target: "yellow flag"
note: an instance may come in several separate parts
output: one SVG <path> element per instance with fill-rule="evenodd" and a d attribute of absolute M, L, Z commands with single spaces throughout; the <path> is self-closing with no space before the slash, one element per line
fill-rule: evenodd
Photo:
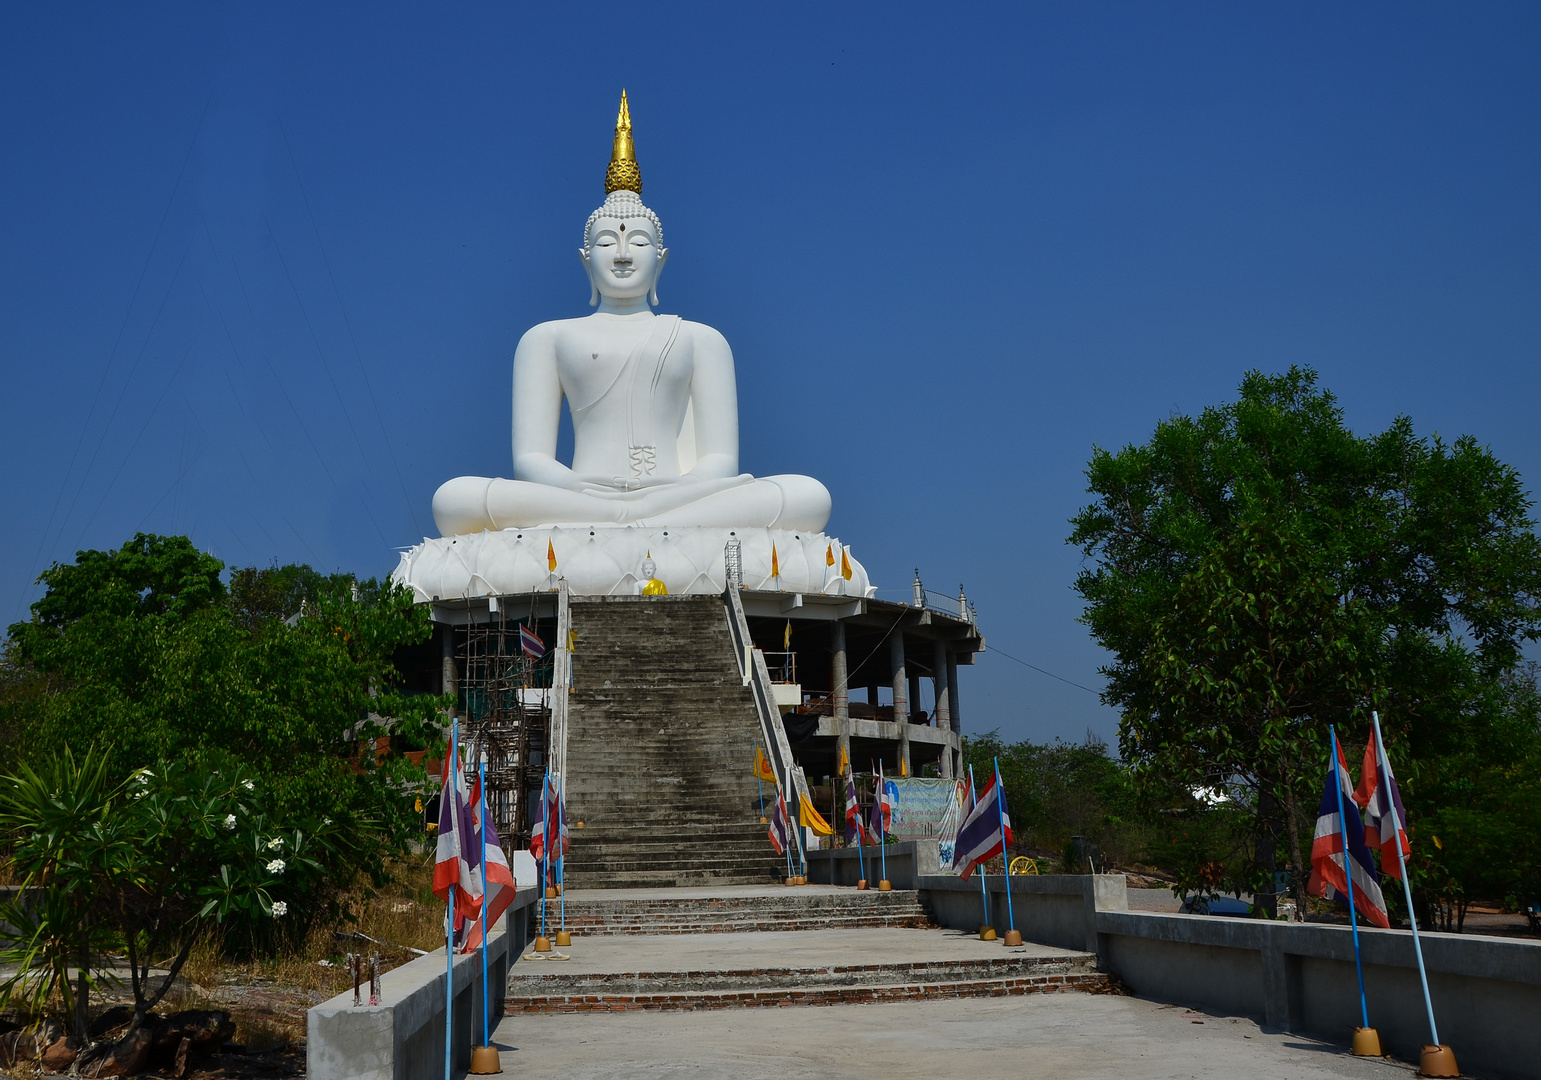
<path fill-rule="evenodd" d="M 849 759 L 845 746 L 840 747 L 840 756 L 837 771 L 838 775 L 843 776 L 849 771 Z"/>
<path fill-rule="evenodd" d="M 841 557 L 841 571 L 843 578 L 847 581 L 852 580 L 852 569 L 848 557 L 848 550 L 843 546 Z"/>
<path fill-rule="evenodd" d="M 900 763 L 900 772 L 901 778 L 908 778 L 907 764 L 901 756 Z"/>
<path fill-rule="evenodd" d="M 818 812 L 813 806 L 806 794 L 800 794 L 800 814 L 801 824 L 820 836 L 833 836 L 833 828 Z"/>
<path fill-rule="evenodd" d="M 777 550 L 773 542 L 772 552 L 771 573 L 773 578 L 779 578 L 779 562 Z"/>
<path fill-rule="evenodd" d="M 832 545 L 827 545 L 826 554 L 826 566 L 833 566 L 835 562 L 832 549 Z"/>
<path fill-rule="evenodd" d="M 785 626 L 783 647 L 784 651 L 790 650 L 790 644 L 792 636 L 792 625 L 790 619 L 788 619 Z"/>
<path fill-rule="evenodd" d="M 777 778 L 761 748 L 757 744 L 755 754 L 754 774 L 761 780 L 772 783 L 777 783 Z"/>
<path fill-rule="evenodd" d="M 548 561 L 548 572 L 554 573 L 557 568 L 557 561 L 552 541 L 548 539 L 548 551 L 547 555 Z"/>
<path fill-rule="evenodd" d="M 567 645 L 567 651 L 571 653 L 576 652 L 576 634 L 574 630 L 570 629 L 569 631 Z"/>

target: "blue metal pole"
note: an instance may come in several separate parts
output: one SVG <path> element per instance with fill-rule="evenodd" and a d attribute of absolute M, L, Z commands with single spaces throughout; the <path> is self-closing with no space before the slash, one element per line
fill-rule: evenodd
<path fill-rule="evenodd" d="M 563 843 L 562 828 L 565 824 L 565 775 L 558 780 L 558 806 L 557 821 L 558 867 L 557 872 L 560 930 L 565 932 L 565 890 L 564 886 L 565 870 L 565 848 Z"/>
<path fill-rule="evenodd" d="M 546 923 L 547 905 L 545 888 L 551 883 L 550 872 L 551 822 L 552 809 L 548 800 L 550 788 L 550 773 L 548 768 L 544 776 L 542 793 L 543 809 L 543 866 L 541 901 L 541 936 L 546 937 Z"/>
<path fill-rule="evenodd" d="M 996 795 L 998 814 L 998 824 L 1002 843 L 1003 873 L 1008 910 L 1008 929 L 1014 931 L 1014 913 L 1012 907 L 1009 867 L 1008 863 L 1009 855 L 1006 849 L 1006 840 L 1004 822 L 1004 793 L 998 765 L 998 757 L 994 761 Z"/>
<path fill-rule="evenodd" d="M 488 901 L 487 874 L 487 825 L 485 763 L 484 758 L 479 764 L 479 773 L 480 819 L 482 823 L 482 855 L 483 895 L 480 915 L 481 923 L 481 950 L 483 985 L 484 1037 L 481 1046 L 490 1045 L 490 1003 L 487 946 L 487 934 L 486 911 Z"/>
<path fill-rule="evenodd" d="M 886 796 L 885 781 L 881 769 L 881 762 L 879 762 L 878 785 L 878 815 L 880 830 L 879 844 L 882 863 L 882 880 L 887 881 L 886 864 L 886 837 L 887 815 L 883 813 L 882 801 Z"/>
<path fill-rule="evenodd" d="M 1397 836 L 1396 848 L 1404 889 L 1424 999 L 1431 1032 L 1432 1045 L 1440 1045 L 1432 1007 L 1413 905 L 1413 899 L 1400 837 L 1404 828 L 1394 799 L 1390 798 L 1391 771 L 1378 718 L 1378 711 L 1372 711 L 1380 768 L 1386 778 L 1388 800 Z"/>
<path fill-rule="evenodd" d="M 984 872 L 982 868 L 979 874 L 984 926 L 990 925 L 990 917 Z M 977 796 L 973 769 L 971 763 L 969 767 L 969 778 L 971 801 L 977 803 Z M 956 851 L 953 859 L 956 863 Z"/>
<path fill-rule="evenodd" d="M 1368 1028 L 1367 1004 L 1364 986 L 1357 922 L 1356 905 L 1353 894 L 1352 857 L 1349 846 L 1343 797 L 1343 784 L 1339 761 L 1338 746 L 1334 727 L 1329 725 L 1330 743 L 1334 783 L 1337 794 L 1337 800 L 1340 819 L 1340 834 L 1342 839 L 1345 882 L 1348 888 L 1348 898 L 1358 980 L 1359 994 L 1361 1001 L 1362 1027 Z"/>
<path fill-rule="evenodd" d="M 446 987 L 445 1080 L 452 1080 L 453 1018 L 453 919 L 454 885 L 449 892 L 446 909 L 446 956 L 447 964 Z M 457 758 L 458 720 L 453 720 L 449 752 L 449 764 L 446 774 L 447 785 L 441 792 L 441 800 L 450 799 L 450 811 L 452 826 L 455 822 L 454 801 L 458 784 L 458 762 Z"/>

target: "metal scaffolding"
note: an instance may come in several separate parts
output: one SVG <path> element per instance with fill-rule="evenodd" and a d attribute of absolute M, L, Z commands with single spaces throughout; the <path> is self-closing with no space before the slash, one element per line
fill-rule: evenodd
<path fill-rule="evenodd" d="M 551 726 L 550 702 L 555 625 L 541 626 L 532 611 L 527 619 L 510 619 L 507 610 L 490 611 L 488 620 L 454 628 L 459 704 L 470 766 L 486 760 L 488 810 L 506 850 L 528 847 L 534 810 L 545 770 Z M 546 654 L 538 660 L 529 656 L 521 645 L 521 625 L 527 626 L 545 640 Z"/>

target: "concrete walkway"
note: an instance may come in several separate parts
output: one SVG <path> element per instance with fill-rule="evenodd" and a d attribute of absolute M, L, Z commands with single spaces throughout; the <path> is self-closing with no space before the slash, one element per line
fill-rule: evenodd
<path fill-rule="evenodd" d="M 720 1012 L 521 1015 L 504 1019 L 495 1032 L 505 1074 L 585 1080 L 733 1077 L 737 1080 L 810 1080 L 955 1076 L 976 1080 L 1020 1080 L 1024 1078 L 1150 1080 L 1177 1078 L 1300 1080 L 1341 1077 L 1368 1080 L 1403 1080 L 1415 1071 L 1409 1064 L 1352 1058 L 1340 1049 L 1301 1036 L 1263 1034 L 1252 1021 L 1215 1017 L 1133 998 L 1075 993 L 1025 997 Z"/>

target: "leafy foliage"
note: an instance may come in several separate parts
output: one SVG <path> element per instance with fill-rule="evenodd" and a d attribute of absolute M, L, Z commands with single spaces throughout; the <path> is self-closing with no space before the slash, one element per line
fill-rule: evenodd
<path fill-rule="evenodd" d="M 101 749 L 108 773 L 120 781 L 142 768 L 173 761 L 202 775 L 246 776 L 258 783 L 270 821 L 305 826 L 308 845 L 320 843 L 313 824 L 329 818 L 351 831 L 352 843 L 313 847 L 313 856 L 324 869 L 314 888 L 295 898 L 291 925 L 339 915 L 338 900 L 360 874 L 379 882 L 389 857 L 419 834 L 412 787 L 424 774 L 400 756 L 360 755 L 360 747 L 391 730 L 421 746 L 438 742 L 441 698 L 403 693 L 391 659 L 399 647 L 423 641 L 430 632 L 427 614 L 400 587 L 292 566 L 238 570 L 222 585 L 223 565 L 182 538 L 140 535 L 114 552 L 80 552 L 74 564 L 54 566 L 41 577 L 49 592 L 34 605 L 32 621 L 11 626 L 0 698 L 0 725 L 16 733 L 21 757 L 29 761 L 57 747 Z M 214 796 L 184 793 L 177 813 L 188 813 Z"/>
<path fill-rule="evenodd" d="M 1492 760 L 1487 733 L 1513 724 L 1499 686 L 1520 660 L 1522 644 L 1541 635 L 1541 551 L 1519 476 L 1473 440 L 1420 439 L 1404 416 L 1381 434 L 1362 439 L 1348 430 L 1333 395 L 1318 388 L 1314 371 L 1293 367 L 1284 376 L 1246 375 L 1237 402 L 1161 422 L 1148 444 L 1095 452 L 1087 472 L 1093 501 L 1074 518 L 1071 539 L 1093 562 L 1075 580 L 1092 633 L 1113 655 L 1104 700 L 1121 709 L 1120 750 L 1146 803 L 1185 823 L 1184 841 L 1205 838 L 1189 853 L 1185 876 L 1218 887 L 1272 894 L 1280 845 L 1295 868 L 1303 866 L 1302 833 L 1308 828 L 1325 771 L 1328 724 L 1336 724 L 1348 745 L 1365 737 L 1371 704 L 1378 703 L 1412 806 L 1432 812 L 1424 774 L 1399 754 L 1421 759 L 1454 741 L 1479 759 Z M 1231 798 L 1218 809 L 1195 804 L 1198 789 L 1217 789 Z M 1250 837 L 1237 834 L 1237 813 L 1250 817 Z"/>

